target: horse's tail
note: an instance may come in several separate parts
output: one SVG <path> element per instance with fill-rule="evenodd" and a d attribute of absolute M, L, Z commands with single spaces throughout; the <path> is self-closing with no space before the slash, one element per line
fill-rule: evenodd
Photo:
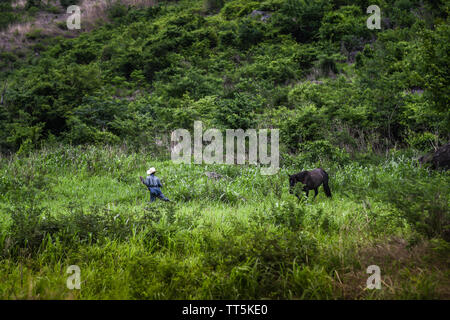
<path fill-rule="evenodd" d="M 328 174 L 322 169 L 323 172 L 325 176 L 323 183 L 324 190 L 327 197 L 331 198 L 332 196 L 328 183 Z"/>
<path fill-rule="evenodd" d="M 323 187 L 324 185 L 324 190 L 327 197 L 331 198 L 332 197 L 330 189 L 328 185 L 328 182 L 324 182 Z"/>

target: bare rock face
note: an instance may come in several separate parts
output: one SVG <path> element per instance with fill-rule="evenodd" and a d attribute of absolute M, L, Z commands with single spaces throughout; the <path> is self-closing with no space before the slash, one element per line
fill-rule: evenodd
<path fill-rule="evenodd" d="M 445 145 L 439 148 L 434 152 L 423 156 L 419 159 L 420 164 L 424 164 L 428 163 L 430 164 L 432 169 L 443 169 L 447 170 L 450 169 L 450 142 Z"/>

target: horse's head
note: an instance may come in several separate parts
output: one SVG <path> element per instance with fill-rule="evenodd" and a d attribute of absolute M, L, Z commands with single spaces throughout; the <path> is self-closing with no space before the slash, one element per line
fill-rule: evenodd
<path fill-rule="evenodd" d="M 294 188 L 297 182 L 298 182 L 297 177 L 295 174 L 293 175 L 289 175 L 289 183 L 290 187 L 289 190 L 290 194 L 294 194 Z"/>
<path fill-rule="evenodd" d="M 290 187 L 289 192 L 292 194 L 294 194 L 294 189 L 295 185 L 299 182 L 303 183 L 306 175 L 307 175 L 307 172 L 305 171 L 292 175 L 289 175 L 289 181 Z"/>

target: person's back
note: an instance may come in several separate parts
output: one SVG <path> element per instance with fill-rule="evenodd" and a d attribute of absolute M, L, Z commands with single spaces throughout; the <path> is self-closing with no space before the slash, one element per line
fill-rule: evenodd
<path fill-rule="evenodd" d="M 161 188 L 162 186 L 160 179 L 153 174 L 152 174 L 148 176 L 147 176 L 145 180 L 145 184 L 150 188 L 152 187 L 157 188 Z"/>
<path fill-rule="evenodd" d="M 143 184 L 147 186 L 150 192 L 150 194 L 151 202 L 155 201 L 157 197 L 165 201 L 171 201 L 166 197 L 164 196 L 160 189 L 162 186 L 160 179 L 153 174 L 157 171 L 156 170 L 155 168 L 150 168 L 147 172 L 148 175 L 145 180 L 141 178 Z"/>

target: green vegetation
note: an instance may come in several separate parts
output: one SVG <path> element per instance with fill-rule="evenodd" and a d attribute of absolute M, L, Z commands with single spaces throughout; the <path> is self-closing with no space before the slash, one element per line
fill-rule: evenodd
<path fill-rule="evenodd" d="M 176 128 L 192 128 L 193 120 L 202 120 L 217 128 L 280 127 L 284 134 L 283 145 L 285 150 L 294 153 L 302 150 L 307 142 L 324 140 L 349 152 L 379 151 L 395 146 L 410 147 L 425 151 L 448 140 L 450 124 L 448 108 L 448 5 L 415 1 L 379 2 L 384 23 L 381 30 L 368 30 L 366 26 L 366 3 L 321 0 L 313 1 L 183 1 L 140 9 L 113 2 L 107 13 L 112 23 L 72 39 L 56 38 L 48 39 L 21 60 L 14 51 L 2 54 L 0 80 L 9 79 L 5 95 L 8 106 L 0 111 L 0 147 L 3 152 L 18 151 L 23 144 L 37 145 L 51 136 L 68 143 L 110 143 L 125 142 L 138 146 L 153 140 L 155 133 L 167 134 Z M 254 9 L 271 13 L 267 19 L 250 14 Z M 27 33 L 29 40 L 42 37 L 42 29 Z"/>
<path fill-rule="evenodd" d="M 351 164 L 341 165 L 330 163 L 328 167 L 333 198 L 329 199 L 320 191 L 318 198 L 300 201 L 288 192 L 287 173 L 302 168 L 286 166 L 275 176 L 261 176 L 255 167 L 207 165 L 176 165 L 167 160 L 155 161 L 148 149 L 137 153 L 124 148 L 70 147 L 59 146 L 1 161 L 1 231 L 0 298 L 161 299 L 289 299 L 386 298 L 405 299 L 449 297 L 449 200 L 450 176 L 417 168 L 405 155 L 393 154 L 376 164 L 364 165 Z M 137 177 L 147 170 L 149 159 L 157 168 L 165 186 L 164 193 L 176 202 L 166 203 L 162 201 L 148 204 L 149 194 Z M 367 277 L 366 268 L 373 264 L 381 266 L 383 290 L 364 290 Z M 81 268 L 82 289 L 72 291 L 66 288 L 66 267 L 74 264 Z M 204 173 L 212 169 L 228 178 L 219 181 L 209 180 Z"/>
<path fill-rule="evenodd" d="M 450 174 L 418 167 L 415 158 L 450 139 L 448 55 L 449 43 L 448 2 L 405 0 L 354 1 L 336 0 L 185 0 L 163 2 L 148 8 L 130 7 L 126 1 L 112 1 L 104 14 L 107 23 L 89 32 L 66 30 L 61 21 L 55 28 L 72 38 L 56 37 L 39 27 L 26 32 L 23 48 L 0 46 L 0 177 L 0 299 L 106 299 L 383 299 L 450 299 L 450 192 Z M 169 160 L 169 133 L 178 128 L 193 130 L 194 120 L 202 120 L 205 129 L 279 128 L 281 169 L 277 175 L 263 177 L 256 166 L 198 165 L 176 165 Z M 320 166 L 330 174 L 331 200 L 320 191 L 318 198 L 299 200 L 288 192 L 288 174 Z M 56 11 L 38 1 L 29 1 L 20 11 L 8 1 L 1 3 L 0 29 L 45 10 Z M 149 193 L 138 179 L 151 165 L 157 168 L 171 203 L 148 203 Z M 65 269 L 74 264 L 81 267 L 82 290 L 67 290 Z M 366 24 L 368 5 L 379 4 L 382 14 L 382 30 L 368 30 Z M 377 265 L 381 267 L 382 290 L 366 290 L 367 266 Z M 218 181 L 208 180 L 206 171 L 214 171 L 228 177 Z"/>

